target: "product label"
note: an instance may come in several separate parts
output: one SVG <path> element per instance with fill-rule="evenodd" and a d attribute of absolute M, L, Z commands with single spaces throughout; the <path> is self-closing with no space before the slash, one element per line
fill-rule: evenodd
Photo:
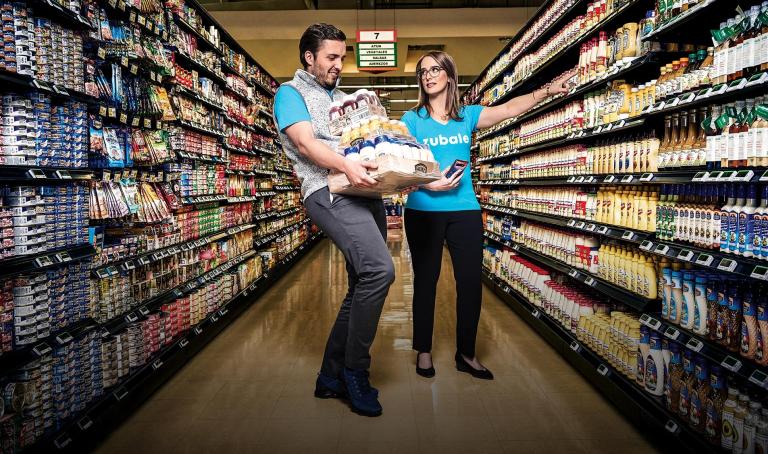
<path fill-rule="evenodd" d="M 680 389 L 679 403 L 678 410 L 678 414 L 683 417 L 688 415 L 689 408 L 690 404 L 690 392 L 687 386 L 686 382 L 682 382 L 682 385 Z"/>
<path fill-rule="evenodd" d="M 752 251 L 753 247 L 754 233 L 754 214 L 740 213 L 738 217 L 738 226 L 739 230 L 738 241 L 738 252 L 743 255 L 747 250 Z"/>
<path fill-rule="evenodd" d="M 738 245 L 739 223 L 739 217 L 737 212 L 733 211 L 728 214 L 728 242 L 727 246 L 729 251 L 734 252 L 737 250 Z"/>
<path fill-rule="evenodd" d="M 720 211 L 720 218 L 721 222 L 720 227 L 720 249 L 724 251 L 728 249 L 729 233 L 729 217 L 727 211 Z"/>
<path fill-rule="evenodd" d="M 695 426 L 699 425 L 701 420 L 703 405 L 699 395 L 698 391 L 694 389 L 690 394 L 690 419 L 691 423 Z"/>
<path fill-rule="evenodd" d="M 657 386 L 658 382 L 658 373 L 657 366 L 652 356 L 648 356 L 647 361 L 645 367 L 645 385 L 647 389 L 651 390 L 655 390 Z"/>
<path fill-rule="evenodd" d="M 735 439 L 734 414 L 730 412 L 724 412 L 722 416 L 721 446 L 727 450 L 733 449 Z"/>

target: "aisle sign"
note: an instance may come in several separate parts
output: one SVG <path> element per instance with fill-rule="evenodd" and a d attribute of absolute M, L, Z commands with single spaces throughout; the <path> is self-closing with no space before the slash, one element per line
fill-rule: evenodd
<path fill-rule="evenodd" d="M 396 30 L 358 30 L 357 35 L 357 53 L 356 51 L 358 69 L 362 71 L 377 72 L 383 72 L 397 69 L 397 35 Z"/>

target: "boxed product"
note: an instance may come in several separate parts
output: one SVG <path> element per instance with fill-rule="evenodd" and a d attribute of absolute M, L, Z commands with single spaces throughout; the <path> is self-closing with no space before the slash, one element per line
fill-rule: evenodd
<path fill-rule="evenodd" d="M 374 188 L 360 188 L 352 186 L 344 173 L 331 173 L 328 178 L 330 193 L 371 197 L 378 197 L 386 193 L 395 193 L 407 187 L 426 184 L 441 179 L 439 163 L 432 161 L 425 161 L 412 159 L 391 155 L 383 155 L 372 160 L 378 164 L 378 168 L 368 172 L 371 177 L 379 182 Z"/>

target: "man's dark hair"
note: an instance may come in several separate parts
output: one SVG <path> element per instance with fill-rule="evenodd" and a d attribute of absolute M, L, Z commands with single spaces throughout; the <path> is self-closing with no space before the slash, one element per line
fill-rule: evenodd
<path fill-rule="evenodd" d="M 346 39 L 345 33 L 332 25 L 321 23 L 317 23 L 308 27 L 303 34 L 299 42 L 300 52 L 300 61 L 306 71 L 309 66 L 304 56 L 306 51 L 310 51 L 315 58 L 324 40 L 345 41 Z"/>

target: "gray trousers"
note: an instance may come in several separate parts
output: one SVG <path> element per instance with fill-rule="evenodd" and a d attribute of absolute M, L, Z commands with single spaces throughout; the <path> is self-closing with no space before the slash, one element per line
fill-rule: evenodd
<path fill-rule="evenodd" d="M 305 201 L 305 206 L 311 218 L 331 239 L 344 255 L 348 277 L 348 290 L 328 339 L 321 369 L 321 374 L 335 378 L 340 377 L 344 367 L 352 369 L 369 369 L 371 360 L 370 349 L 375 337 L 380 316 L 389 288 L 395 277 L 392 259 L 386 243 L 386 216 L 382 200 L 334 194 L 332 202 L 329 191 L 326 187 L 311 194 Z"/>

